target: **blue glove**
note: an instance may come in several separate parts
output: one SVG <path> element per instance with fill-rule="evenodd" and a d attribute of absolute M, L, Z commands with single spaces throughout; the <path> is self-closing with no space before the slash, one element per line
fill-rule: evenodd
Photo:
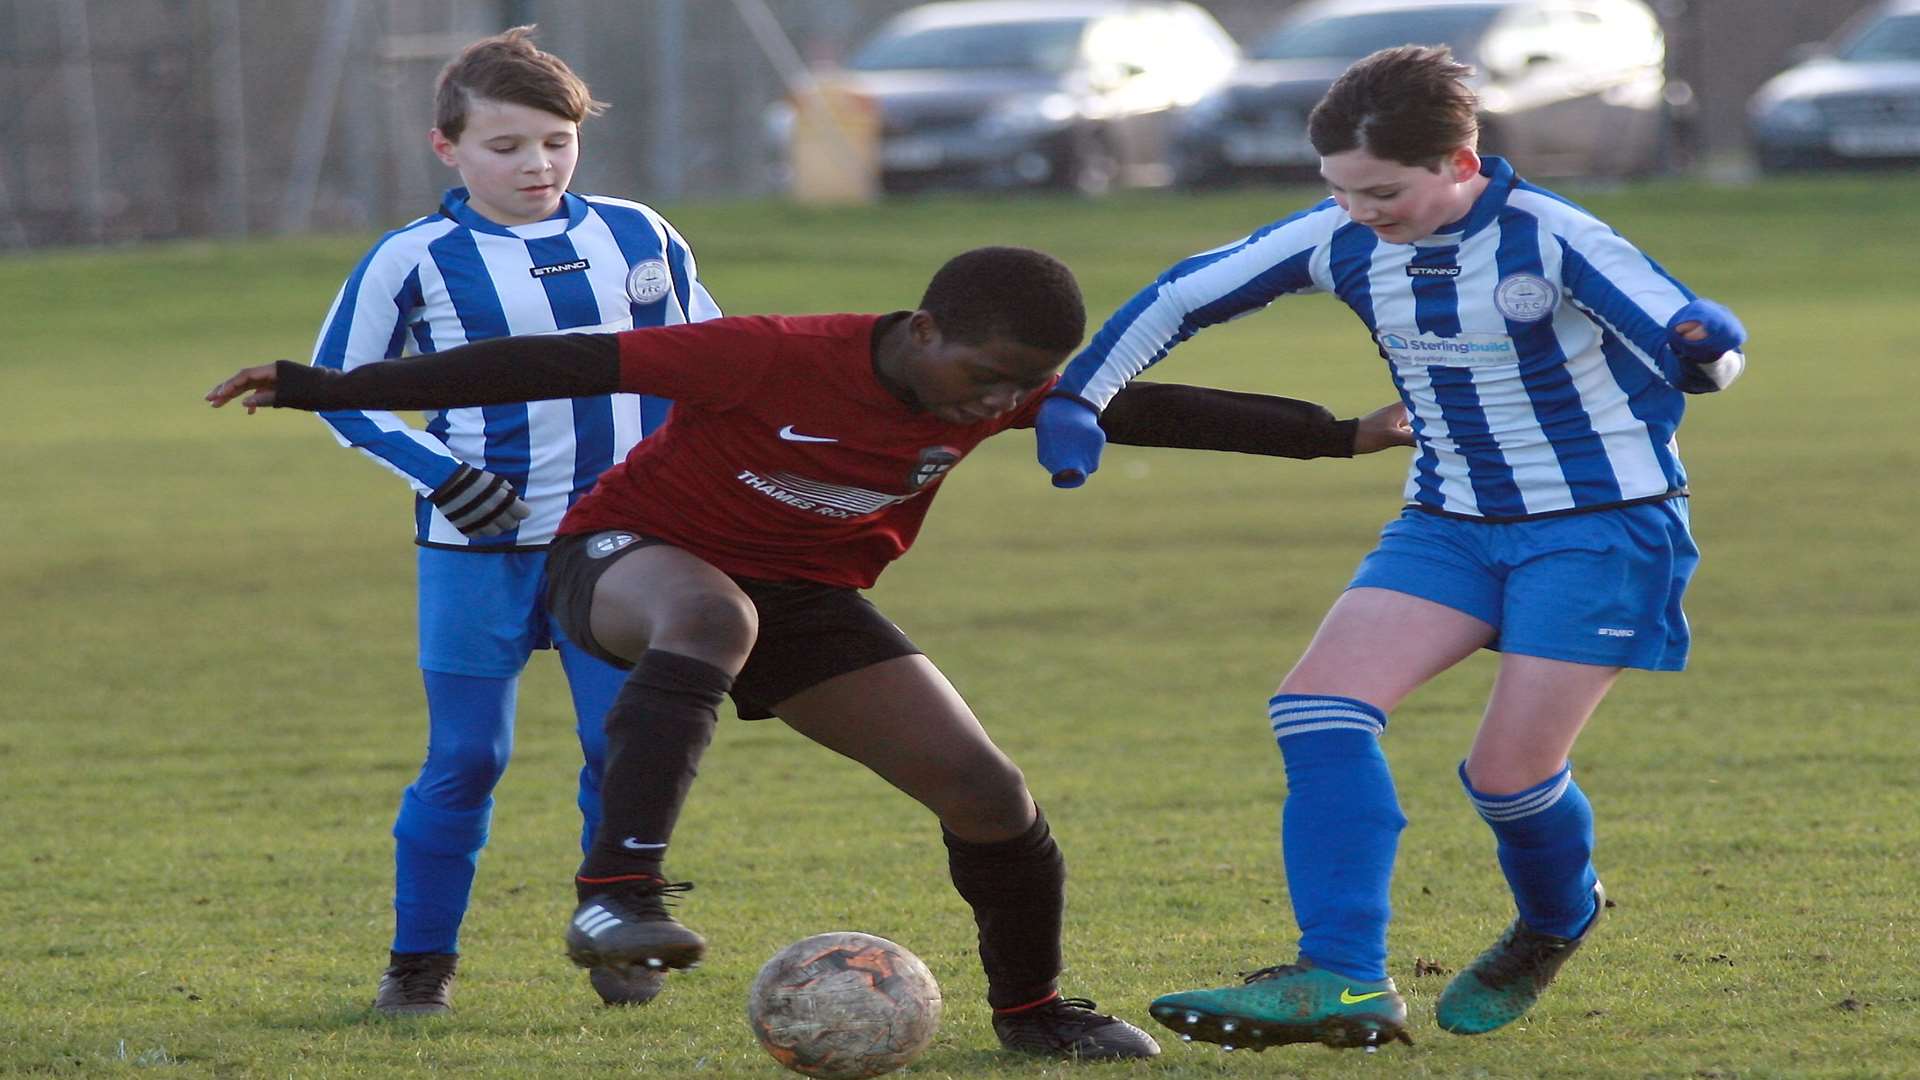
<path fill-rule="evenodd" d="M 1675 312 L 1666 324 L 1670 344 L 1676 355 L 1696 363 L 1711 363 L 1730 350 L 1736 350 L 1745 342 L 1747 335 L 1743 325 L 1729 308 L 1710 299 L 1700 298 L 1691 301 Z M 1675 329 L 1685 322 L 1698 322 L 1707 335 L 1699 340 L 1688 340 Z"/>
<path fill-rule="evenodd" d="M 1098 412 L 1093 405 L 1075 396 L 1055 393 L 1042 402 L 1035 424 L 1038 461 L 1051 475 L 1054 486 L 1062 488 L 1079 487 L 1098 467 L 1106 437 L 1098 422 Z"/>

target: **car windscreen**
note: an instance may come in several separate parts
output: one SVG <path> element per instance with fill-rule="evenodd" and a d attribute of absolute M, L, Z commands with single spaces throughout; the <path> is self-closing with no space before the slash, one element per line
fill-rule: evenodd
<path fill-rule="evenodd" d="M 1461 59 L 1468 59 L 1472 45 L 1501 10 L 1491 5 L 1465 5 L 1333 16 L 1280 27 L 1248 50 L 1250 58 L 1272 60 L 1329 58 L 1347 60 L 1357 59 L 1380 49 L 1411 43 L 1450 44 Z"/>
<path fill-rule="evenodd" d="M 1920 60 L 1920 14 L 1887 17 L 1868 26 L 1855 38 L 1836 53 L 1839 59 L 1858 62 Z"/>
<path fill-rule="evenodd" d="M 940 70 L 993 69 L 1061 73 L 1071 68 L 1087 23 L 1086 19 L 1058 19 L 948 26 L 896 33 L 882 32 L 859 49 L 847 65 L 854 70 Z"/>

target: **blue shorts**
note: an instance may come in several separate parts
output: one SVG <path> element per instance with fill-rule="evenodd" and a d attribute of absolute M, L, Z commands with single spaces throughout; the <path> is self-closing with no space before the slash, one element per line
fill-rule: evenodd
<path fill-rule="evenodd" d="M 1491 523 L 1440 516 L 1410 508 L 1383 529 L 1379 545 L 1361 563 L 1348 587 L 1380 588 L 1424 598 L 1470 615 L 1495 627 L 1494 650 L 1578 663 L 1658 670 L 1682 670 L 1691 638 L 1680 601 L 1700 556 L 1689 532 L 1686 499 L 1671 500 L 1528 521 Z"/>
<path fill-rule="evenodd" d="M 421 546 L 417 550 L 419 665 L 424 670 L 483 678 L 507 678 L 520 674 L 533 650 L 553 647 L 554 639 L 565 637 L 549 620 L 544 599 L 546 551 L 475 552 Z"/>

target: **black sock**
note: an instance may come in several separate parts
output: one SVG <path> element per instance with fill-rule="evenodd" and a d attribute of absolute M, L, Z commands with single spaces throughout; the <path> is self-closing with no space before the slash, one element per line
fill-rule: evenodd
<path fill-rule="evenodd" d="M 943 829 L 943 838 L 949 852 L 950 873 L 958 893 L 971 905 L 979 931 L 979 950 L 988 981 L 988 1003 L 995 1009 L 1015 1008 L 1045 1000 L 1056 992 L 1056 981 L 1062 966 L 1061 944 L 1066 866 L 1043 813 L 1036 811 L 1036 820 L 1024 834 L 1004 841 L 981 844 L 966 841 Z"/>
<path fill-rule="evenodd" d="M 576 885 L 583 896 L 623 881 L 661 877 L 666 846 L 717 723 L 717 709 L 732 683 L 732 674 L 705 662 L 682 654 L 651 649 L 642 654 L 606 715 L 607 746 L 602 791 L 602 818 L 595 840 L 580 868 Z"/>

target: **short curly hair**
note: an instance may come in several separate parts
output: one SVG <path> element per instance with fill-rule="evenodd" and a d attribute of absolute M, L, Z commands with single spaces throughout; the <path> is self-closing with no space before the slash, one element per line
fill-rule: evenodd
<path fill-rule="evenodd" d="M 1456 60 L 1447 46 L 1408 45 L 1380 50 L 1354 63 L 1336 80 L 1309 115 L 1308 134 L 1315 151 L 1323 157 L 1358 149 L 1380 159 L 1410 166 L 1437 168 L 1441 159 L 1457 148 L 1475 146 L 1478 137 L 1477 96 L 1464 82 L 1475 69 Z"/>
<path fill-rule="evenodd" d="M 1068 266 L 1048 254 L 1025 247 L 995 246 L 972 249 L 950 259 L 932 278 L 920 303 L 946 337 L 969 344 L 981 344 L 994 339 L 1008 340 L 1043 349 L 1064 353 L 1078 346 L 1085 332 L 1086 314 L 1080 287 Z"/>
<path fill-rule="evenodd" d="M 435 127 L 449 140 L 457 142 L 465 128 L 472 99 L 479 98 L 526 106 L 579 123 L 605 110 L 607 104 L 593 99 L 586 83 L 560 58 L 537 47 L 531 39 L 536 27 L 524 24 L 470 44 L 441 70 L 436 86 Z"/>

